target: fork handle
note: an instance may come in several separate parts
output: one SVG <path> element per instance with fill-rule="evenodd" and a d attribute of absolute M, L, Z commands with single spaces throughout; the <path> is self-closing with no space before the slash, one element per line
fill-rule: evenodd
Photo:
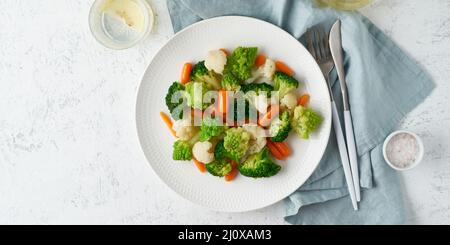
<path fill-rule="evenodd" d="M 354 210 L 358 210 L 357 200 L 356 197 L 355 190 L 353 182 L 351 170 L 348 156 L 347 149 L 343 133 L 335 101 L 331 101 L 332 107 L 332 119 L 335 132 L 339 151 L 342 164 L 349 193 Z"/>
<path fill-rule="evenodd" d="M 351 167 L 351 171 L 355 188 L 356 196 L 356 198 L 358 202 L 361 200 L 360 193 L 359 174 L 358 163 L 356 147 L 354 134 L 353 127 L 352 119 L 351 115 L 350 110 L 345 110 L 344 113 L 345 128 L 348 151 L 350 162 Z"/>

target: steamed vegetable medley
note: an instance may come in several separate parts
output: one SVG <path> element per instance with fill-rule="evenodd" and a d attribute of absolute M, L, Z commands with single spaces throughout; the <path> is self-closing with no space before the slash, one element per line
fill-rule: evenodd
<path fill-rule="evenodd" d="M 175 82 L 169 87 L 165 100 L 172 119 L 161 111 L 162 118 L 177 139 L 173 145 L 173 159 L 179 161 L 193 161 L 201 172 L 209 172 L 212 176 L 224 177 L 228 181 L 234 179 L 238 173 L 247 177 L 258 178 L 275 176 L 282 167 L 273 159 L 284 160 L 293 153 L 286 141 L 292 130 L 302 139 L 308 139 L 313 131 L 317 129 L 323 118 L 307 106 L 310 98 L 308 94 L 298 94 L 299 81 L 294 77 L 294 71 L 283 62 L 273 60 L 258 52 L 257 47 L 238 47 L 230 54 L 224 49 L 209 51 L 204 60 L 195 64 L 187 63 L 183 66 L 180 82 Z"/>

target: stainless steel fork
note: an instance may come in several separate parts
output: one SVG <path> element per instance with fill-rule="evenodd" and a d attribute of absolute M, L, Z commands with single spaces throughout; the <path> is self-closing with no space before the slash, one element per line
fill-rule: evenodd
<path fill-rule="evenodd" d="M 352 204 L 355 210 L 358 210 L 356 195 L 349 160 L 347 148 L 342 129 L 336 105 L 332 91 L 329 76 L 334 67 L 333 59 L 329 48 L 328 35 L 321 27 L 314 27 L 309 29 L 306 34 L 308 49 L 319 65 L 326 79 L 330 95 L 332 108 L 332 119 L 335 132 L 341 160 Z"/>

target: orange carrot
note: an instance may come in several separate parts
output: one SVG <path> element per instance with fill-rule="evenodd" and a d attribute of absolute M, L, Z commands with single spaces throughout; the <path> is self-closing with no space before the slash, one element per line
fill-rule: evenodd
<path fill-rule="evenodd" d="M 229 182 L 230 181 L 231 181 L 237 176 L 238 172 L 237 168 L 238 166 L 238 164 L 234 161 L 231 160 L 230 162 L 232 166 L 232 171 L 226 175 L 224 176 L 225 180 Z"/>
<path fill-rule="evenodd" d="M 225 180 L 225 181 L 229 182 L 233 180 L 237 175 L 238 173 L 238 171 L 235 167 L 231 172 L 224 176 Z"/>
<path fill-rule="evenodd" d="M 160 112 L 160 115 L 162 119 L 169 129 L 173 135 L 173 136 L 177 137 L 176 134 L 176 133 L 173 128 L 173 124 L 171 120 L 164 112 Z"/>
<path fill-rule="evenodd" d="M 266 56 L 264 54 L 260 54 L 256 57 L 255 62 L 256 67 L 260 67 L 260 66 L 264 65 L 264 64 L 266 61 Z"/>
<path fill-rule="evenodd" d="M 227 91 L 225 90 L 220 90 L 219 93 L 219 101 L 218 106 L 219 106 L 218 110 L 219 112 L 224 114 L 227 113 L 228 109 L 227 98 Z"/>
<path fill-rule="evenodd" d="M 287 157 L 292 154 L 292 152 L 290 148 L 287 144 L 288 143 L 282 142 L 272 142 L 271 140 L 271 142 L 283 156 L 283 157 Z"/>
<path fill-rule="evenodd" d="M 275 158 L 279 160 L 283 160 L 285 157 L 283 155 L 276 147 L 273 143 L 274 142 L 268 141 L 267 140 L 267 145 L 270 152 Z"/>
<path fill-rule="evenodd" d="M 272 119 L 278 115 L 279 111 L 279 106 L 277 105 L 272 105 L 271 107 L 270 105 L 268 112 L 260 118 L 259 117 L 258 123 L 260 126 L 265 127 L 269 126 L 270 123 Z"/>
<path fill-rule="evenodd" d="M 180 82 L 181 84 L 185 84 L 189 82 L 190 78 L 190 75 L 193 67 L 191 63 L 185 63 L 182 70 Z"/>
<path fill-rule="evenodd" d="M 293 76 L 295 73 L 290 67 L 283 62 L 281 61 L 277 61 L 275 63 L 276 65 L 276 69 L 290 76 Z"/>
<path fill-rule="evenodd" d="M 305 106 L 307 106 L 305 105 L 309 102 L 310 96 L 307 94 L 302 95 L 301 97 L 299 97 L 298 101 L 298 105 Z"/>
<path fill-rule="evenodd" d="M 203 163 L 199 161 L 194 158 L 194 160 L 193 158 L 194 163 L 199 170 L 199 171 L 203 173 L 206 172 L 206 168 L 204 164 Z"/>
<path fill-rule="evenodd" d="M 224 53 L 227 55 L 225 56 L 229 56 L 229 53 L 227 49 L 221 48 L 222 49 L 218 49 L 220 50 Z"/>

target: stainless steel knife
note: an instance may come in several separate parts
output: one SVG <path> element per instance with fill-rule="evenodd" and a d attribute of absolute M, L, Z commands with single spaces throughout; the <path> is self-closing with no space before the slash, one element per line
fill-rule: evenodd
<path fill-rule="evenodd" d="M 360 188 L 359 175 L 357 154 L 355 141 L 351 114 L 348 95 L 347 84 L 345 78 L 344 63 L 341 32 L 341 21 L 339 20 L 333 24 L 329 36 L 329 43 L 330 49 L 335 65 L 340 83 L 341 90 L 343 99 L 344 115 L 345 130 L 348 152 L 351 168 L 352 176 L 355 188 L 356 197 L 357 201 L 361 201 Z"/>

